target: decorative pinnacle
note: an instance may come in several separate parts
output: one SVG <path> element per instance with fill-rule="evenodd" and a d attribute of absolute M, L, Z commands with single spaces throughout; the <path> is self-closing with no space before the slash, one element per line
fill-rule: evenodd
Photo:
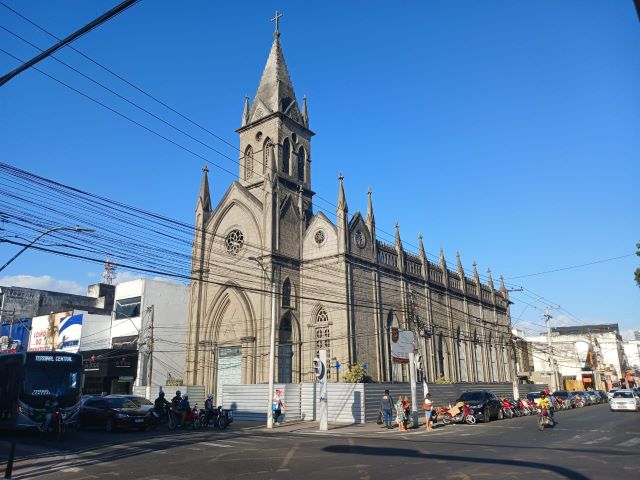
<path fill-rule="evenodd" d="M 341 183 L 344 179 L 344 177 L 342 172 L 342 170 L 339 174 L 338 178 Z"/>
<path fill-rule="evenodd" d="M 208 173 L 209 171 L 207 164 L 206 163 L 204 164 L 202 169 L 203 173 Z"/>

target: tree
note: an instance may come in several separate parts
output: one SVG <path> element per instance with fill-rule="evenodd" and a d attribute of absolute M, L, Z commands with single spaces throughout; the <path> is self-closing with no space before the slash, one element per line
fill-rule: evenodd
<path fill-rule="evenodd" d="M 346 383 L 358 383 L 362 382 L 366 374 L 366 370 L 365 370 L 363 365 L 359 364 L 351 366 L 348 371 L 343 377 L 343 381 Z"/>
<path fill-rule="evenodd" d="M 640 288 L 640 268 L 637 268 L 635 271 L 635 280 Z M 636 253 L 637 256 L 640 256 L 640 242 L 636 244 L 636 248 L 638 249 Z"/>

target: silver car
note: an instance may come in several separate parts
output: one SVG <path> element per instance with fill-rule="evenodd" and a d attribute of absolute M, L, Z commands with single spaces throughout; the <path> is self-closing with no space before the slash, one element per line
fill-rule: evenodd
<path fill-rule="evenodd" d="M 619 390 L 615 391 L 610 402 L 610 407 L 611 411 L 636 411 L 640 410 L 640 398 L 633 390 L 627 389 Z"/>

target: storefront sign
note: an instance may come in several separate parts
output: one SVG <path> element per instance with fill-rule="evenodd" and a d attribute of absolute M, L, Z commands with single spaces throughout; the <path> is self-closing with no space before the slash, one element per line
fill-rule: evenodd
<path fill-rule="evenodd" d="M 42 351 L 59 350 L 71 353 L 78 353 L 80 345 L 80 339 L 83 316 L 82 314 L 73 315 L 73 312 L 60 312 L 62 313 L 51 314 L 33 318 L 28 348 L 29 351 Z"/>

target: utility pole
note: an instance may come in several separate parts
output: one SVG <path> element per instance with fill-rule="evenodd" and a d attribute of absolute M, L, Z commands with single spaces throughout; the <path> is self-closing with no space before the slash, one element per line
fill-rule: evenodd
<path fill-rule="evenodd" d="M 546 307 L 544 315 L 545 321 L 547 328 L 547 340 L 548 356 L 549 366 L 551 370 L 551 374 L 552 376 L 551 381 L 552 391 L 558 390 L 557 383 L 557 378 L 556 373 L 555 362 L 552 355 L 552 351 L 551 330 L 550 321 L 552 318 L 549 307 Z"/>
<path fill-rule="evenodd" d="M 517 371 L 518 370 L 517 366 L 518 364 L 516 347 L 516 343 L 513 332 L 511 332 L 511 344 L 513 355 L 513 361 L 511 367 L 512 384 L 513 392 L 513 399 L 519 399 L 519 391 Z"/>
<path fill-rule="evenodd" d="M 413 428 L 418 428 L 417 398 L 416 375 L 416 360 L 414 352 L 409 352 L 409 368 L 410 376 L 411 396 L 412 424 Z"/>
<path fill-rule="evenodd" d="M 150 399 L 151 397 L 152 378 L 153 366 L 154 335 L 154 305 L 149 306 L 150 314 L 149 335 L 146 342 L 147 344 L 148 366 L 147 364 L 147 382 L 146 388 L 147 398 Z"/>

